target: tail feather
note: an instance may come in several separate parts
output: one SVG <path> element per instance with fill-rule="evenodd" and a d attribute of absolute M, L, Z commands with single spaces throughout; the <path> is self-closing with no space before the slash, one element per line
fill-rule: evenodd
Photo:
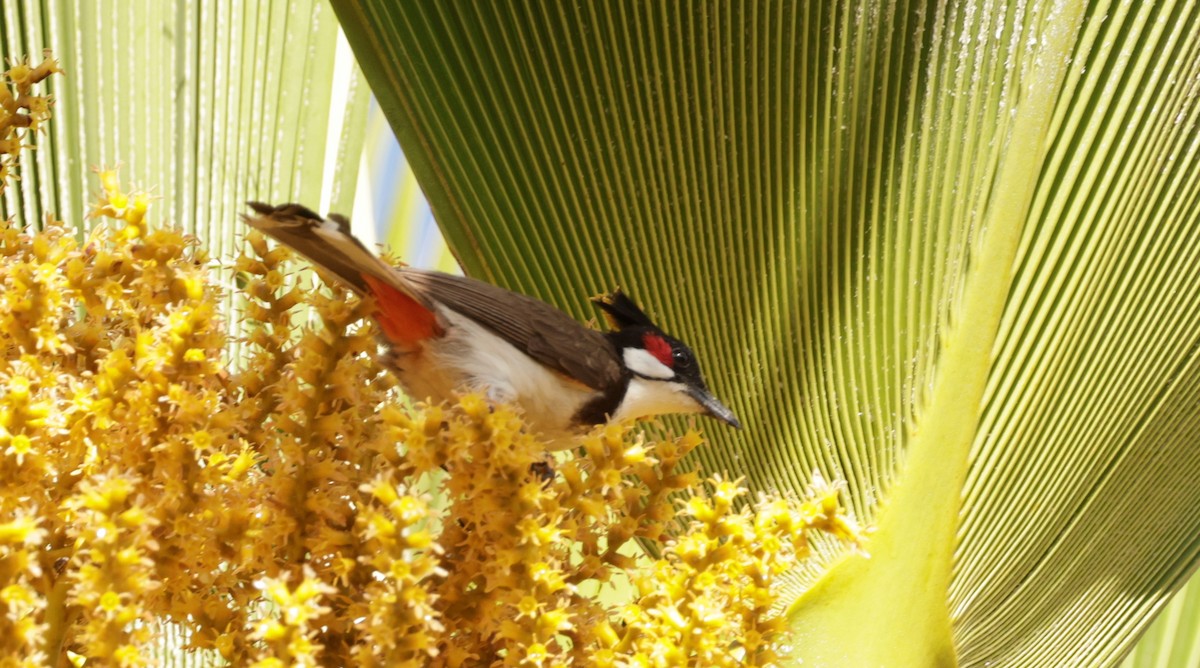
<path fill-rule="evenodd" d="M 247 202 L 257 215 L 243 215 L 243 220 L 252 227 L 272 237 L 303 255 L 315 264 L 333 274 L 360 295 L 370 294 L 369 287 L 362 277 L 364 273 L 387 276 L 391 269 L 351 235 L 349 222 L 341 216 L 333 216 L 328 221 L 302 205 L 290 203 L 274 206 L 258 202 Z"/>
<path fill-rule="evenodd" d="M 247 202 L 257 215 L 242 215 L 246 223 L 298 252 L 320 267 L 331 273 L 360 295 L 373 297 L 377 304 L 376 318 L 388 339 L 393 343 L 406 348 L 413 347 L 426 338 L 442 334 L 442 329 L 429 301 L 408 286 L 397 271 L 369 250 L 351 234 L 349 221 L 341 215 L 331 215 L 325 219 L 302 205 L 291 203 L 274 206 L 258 202 Z"/>

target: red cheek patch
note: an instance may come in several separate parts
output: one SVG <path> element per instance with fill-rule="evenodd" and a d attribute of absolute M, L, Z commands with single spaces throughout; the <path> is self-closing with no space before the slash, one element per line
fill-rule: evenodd
<path fill-rule="evenodd" d="M 643 347 L 650 353 L 660 362 L 669 368 L 673 366 L 673 359 L 671 346 L 665 339 L 651 332 L 647 332 L 642 339 Z"/>

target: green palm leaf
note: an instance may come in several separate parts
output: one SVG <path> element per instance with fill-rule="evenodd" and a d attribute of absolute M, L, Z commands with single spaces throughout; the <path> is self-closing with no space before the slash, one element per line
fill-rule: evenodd
<path fill-rule="evenodd" d="M 162 219 L 200 233 L 219 253 L 230 249 L 246 199 L 301 200 L 342 210 L 351 210 L 369 96 L 348 48 L 338 49 L 338 22 L 326 0 L 253 3 L 173 3 L 120 0 L 89 2 L 19 0 L 5 3 L 0 18 L 1 52 L 10 59 L 39 56 L 44 48 L 51 49 L 69 75 L 48 80 L 57 102 L 49 133 L 37 138 L 38 150 L 27 154 L 21 183 L 6 192 L 5 211 L 39 223 L 45 211 L 73 221 L 81 217 L 98 183 L 90 173 L 93 167 L 123 165 L 123 176 L 163 197 L 157 210 Z"/>
<path fill-rule="evenodd" d="M 585 296 L 620 283 L 697 348 L 716 387 L 750 428 L 740 433 L 714 429 L 699 462 L 708 470 L 747 476 L 757 488 L 801 489 L 814 469 L 845 478 L 858 515 L 879 526 L 869 560 L 851 556 L 832 567 L 790 611 L 799 657 L 814 665 L 1096 665 L 1116 662 L 1195 565 L 1199 528 L 1195 423 L 1200 400 L 1197 175 L 1200 9 L 1189 3 L 978 2 L 954 3 L 403 3 L 345 0 L 334 6 L 448 238 L 468 273 L 539 295 L 584 317 Z"/>

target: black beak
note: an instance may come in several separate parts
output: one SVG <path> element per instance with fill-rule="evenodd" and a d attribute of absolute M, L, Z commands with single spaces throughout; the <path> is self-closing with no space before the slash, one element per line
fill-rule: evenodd
<path fill-rule="evenodd" d="M 706 414 L 730 425 L 737 429 L 742 429 L 741 425 L 739 421 L 731 410 L 723 404 L 703 387 L 690 387 L 689 394 L 703 407 Z"/>

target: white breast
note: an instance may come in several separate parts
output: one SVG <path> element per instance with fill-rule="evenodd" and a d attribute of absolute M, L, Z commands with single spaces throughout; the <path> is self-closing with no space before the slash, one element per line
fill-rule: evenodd
<path fill-rule="evenodd" d="M 492 402 L 517 404 L 523 411 L 528 425 L 550 441 L 563 440 L 573 433 L 571 419 L 585 403 L 599 393 L 544 366 L 486 328 L 460 314 L 439 307 L 439 314 L 446 323 L 446 336 L 429 342 L 422 351 L 396 359 L 398 376 L 408 395 L 418 399 L 453 400 L 455 394 L 464 391 L 482 391 Z"/>

